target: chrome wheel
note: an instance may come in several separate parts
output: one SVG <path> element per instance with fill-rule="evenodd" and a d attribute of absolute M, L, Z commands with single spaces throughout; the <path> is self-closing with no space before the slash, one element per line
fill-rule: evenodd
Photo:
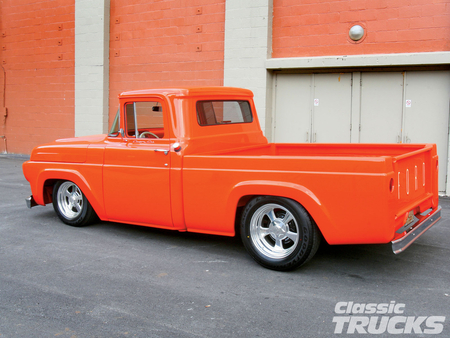
<path fill-rule="evenodd" d="M 277 196 L 256 196 L 248 202 L 242 212 L 240 228 L 242 242 L 249 253 L 256 262 L 267 268 L 280 271 L 285 271 L 294 269 L 304 264 L 312 258 L 317 250 L 320 243 L 320 233 L 315 223 L 307 211 L 297 202 L 291 199 Z"/>
<path fill-rule="evenodd" d="M 57 192 L 57 200 L 59 209 L 62 215 L 69 220 L 73 220 L 81 215 L 83 208 L 83 195 L 80 189 L 77 185 L 72 182 L 66 181 L 61 184 Z"/>
<path fill-rule="evenodd" d="M 256 248 L 264 255 L 272 259 L 282 259 L 290 255 L 295 249 L 299 242 L 299 227 L 297 222 L 291 212 L 284 207 L 278 204 L 270 203 L 272 204 L 266 204 L 257 209 L 253 215 L 250 222 L 250 236 Z"/>
<path fill-rule="evenodd" d="M 96 213 L 78 185 L 73 182 L 60 180 L 55 183 L 53 187 L 53 206 L 56 213 L 63 222 L 71 226 L 80 227 L 90 224 L 98 219 Z"/>

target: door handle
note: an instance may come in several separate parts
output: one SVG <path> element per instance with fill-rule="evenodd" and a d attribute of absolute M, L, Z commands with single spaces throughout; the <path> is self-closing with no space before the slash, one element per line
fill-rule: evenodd
<path fill-rule="evenodd" d="M 156 149 L 153 151 L 158 152 L 162 152 L 165 154 L 163 155 L 168 155 L 169 151 L 168 149 Z"/>
<path fill-rule="evenodd" d="M 180 152 L 182 149 L 181 144 L 177 142 L 172 144 L 172 149 L 176 152 Z"/>

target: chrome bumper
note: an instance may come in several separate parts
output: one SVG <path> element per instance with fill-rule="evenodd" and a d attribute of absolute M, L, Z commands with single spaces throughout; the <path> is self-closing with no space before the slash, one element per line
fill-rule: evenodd
<path fill-rule="evenodd" d="M 392 241 L 392 249 L 395 254 L 401 253 L 407 248 L 425 232 L 441 219 L 441 206 L 437 206 L 439 207 L 428 214 L 419 218 L 419 219 L 404 236 L 396 240 Z"/>
<path fill-rule="evenodd" d="M 30 197 L 26 198 L 26 203 L 27 207 L 31 209 L 32 207 L 37 206 L 37 204 L 34 199 L 32 195 Z"/>

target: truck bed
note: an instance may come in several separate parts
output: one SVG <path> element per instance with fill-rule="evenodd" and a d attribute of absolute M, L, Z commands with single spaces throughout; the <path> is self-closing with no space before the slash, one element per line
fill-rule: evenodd
<path fill-rule="evenodd" d="M 229 201 L 233 196 L 231 189 L 257 191 L 262 195 L 286 195 L 292 192 L 291 198 L 302 204 L 310 213 L 327 241 L 331 244 L 387 243 L 404 235 L 403 227 L 411 212 L 416 216 L 438 207 L 437 186 L 438 161 L 435 145 L 429 144 L 398 145 L 394 144 L 267 144 L 258 146 L 185 156 L 183 166 L 183 187 L 185 200 L 187 225 L 194 224 L 196 208 L 188 201 L 201 199 L 204 204 L 211 207 L 203 211 L 205 222 L 203 226 L 207 228 L 206 220 L 216 217 L 218 231 L 224 234 L 233 230 L 227 223 L 226 209 L 217 206 L 230 205 L 230 210 L 243 201 Z M 196 231 L 202 232 L 196 217 Z M 210 199 L 220 200 L 219 203 L 209 204 Z"/>
<path fill-rule="evenodd" d="M 317 144 L 319 143 L 297 144 L 282 143 L 278 144 L 269 144 L 261 146 L 257 146 L 241 149 L 235 149 L 218 152 L 214 154 L 221 155 L 246 156 L 279 156 L 324 157 L 387 157 L 400 158 L 405 155 L 428 150 L 433 146 L 429 144 L 404 144 L 400 145 L 396 144 Z M 209 156 L 215 153 L 208 153 Z"/>

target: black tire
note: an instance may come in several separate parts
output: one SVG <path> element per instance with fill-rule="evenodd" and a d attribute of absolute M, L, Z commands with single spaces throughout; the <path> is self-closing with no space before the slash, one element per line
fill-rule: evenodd
<path fill-rule="evenodd" d="M 260 196 L 251 200 L 246 206 L 243 212 L 241 220 L 241 238 L 245 247 L 254 260 L 261 265 L 272 270 L 283 271 L 293 270 L 304 264 L 312 258 L 316 252 L 320 244 L 321 235 L 319 230 L 307 211 L 298 203 L 290 199 L 272 196 Z"/>
<path fill-rule="evenodd" d="M 52 197 L 54 210 L 58 216 L 65 224 L 76 227 L 80 227 L 88 225 L 94 222 L 97 218 L 96 214 L 89 202 L 78 186 L 74 183 L 70 181 L 58 181 L 53 188 L 53 193 Z"/>

